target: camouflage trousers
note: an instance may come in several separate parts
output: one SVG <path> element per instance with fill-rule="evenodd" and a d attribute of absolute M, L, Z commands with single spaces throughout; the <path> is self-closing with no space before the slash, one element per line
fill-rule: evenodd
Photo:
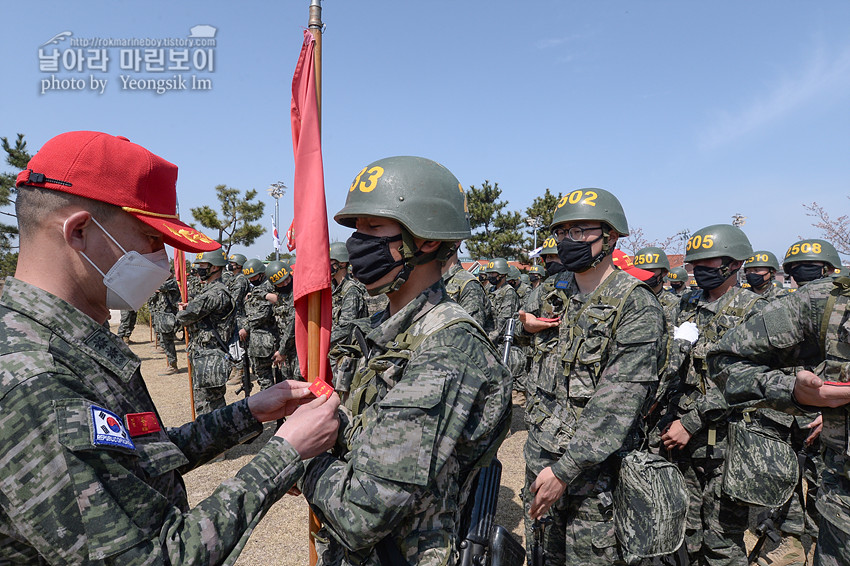
<path fill-rule="evenodd" d="M 205 414 L 226 406 L 225 398 L 226 390 L 226 385 L 219 387 L 197 388 L 193 389 L 196 415 Z"/>
<path fill-rule="evenodd" d="M 814 566 L 847 566 L 850 562 L 850 458 L 827 447 L 823 452 L 824 465 L 819 498 L 817 504 L 821 517 L 817 547 L 814 562 Z"/>
<path fill-rule="evenodd" d="M 613 510 L 613 472 L 604 468 L 611 466 L 604 464 L 587 471 L 569 485 L 563 496 L 552 505 L 547 514 L 548 521 L 545 525 L 542 543 L 546 554 L 546 566 L 625 564 L 614 533 Z M 524 451 L 527 466 L 523 497 L 527 562 L 531 565 L 534 536 L 534 522 L 530 519 L 529 510 L 534 497 L 530 490 L 530 486 L 540 472 L 557 461 L 561 456 L 547 451 L 527 440 Z"/>
<path fill-rule="evenodd" d="M 157 339 L 160 346 L 164 351 L 169 365 L 175 366 L 177 362 L 176 348 L 175 343 L 176 338 L 174 333 L 157 333 Z"/>
<path fill-rule="evenodd" d="M 117 334 L 120 337 L 130 337 L 136 324 L 137 318 L 137 311 L 132 311 L 122 310 Z"/>
<path fill-rule="evenodd" d="M 257 381 L 261 391 L 270 387 L 275 384 L 274 375 L 272 369 L 272 361 L 270 357 L 258 357 L 250 356 L 250 369 L 253 376 Z"/>
<path fill-rule="evenodd" d="M 734 565 L 747 566 L 747 557 L 744 539 L 744 533 L 748 526 L 749 508 L 734 502 L 721 493 L 721 488 L 724 459 L 691 458 L 693 459 L 676 462 L 685 478 L 689 499 L 685 542 L 691 563 L 709 566 L 721 566 Z"/>

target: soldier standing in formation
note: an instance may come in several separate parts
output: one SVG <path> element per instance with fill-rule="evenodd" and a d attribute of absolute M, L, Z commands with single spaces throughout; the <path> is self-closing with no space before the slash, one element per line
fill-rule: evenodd
<path fill-rule="evenodd" d="M 709 226 L 698 231 L 687 241 L 685 261 L 694 265 L 694 276 L 700 289 L 685 293 L 681 298 L 673 336 L 674 342 L 669 363 L 673 368 L 678 368 L 679 382 L 673 402 L 673 420 L 660 436 L 665 448 L 670 451 L 685 477 L 690 494 L 686 542 L 691 562 L 711 565 L 730 564 L 747 564 L 743 533 L 747 528 L 749 508 L 721 493 L 720 484 L 726 452 L 728 421 L 731 415 L 723 397 L 723 384 L 708 369 L 705 362 L 706 354 L 728 330 L 740 324 L 767 302 L 757 295 L 737 285 L 737 272 L 753 253 L 747 236 L 736 226 L 721 224 Z"/>
<path fill-rule="evenodd" d="M 139 358 L 103 325 L 113 308 L 139 309 L 169 274 L 165 244 L 196 253 L 219 245 L 178 220 L 175 210 L 177 167 L 124 138 L 96 132 L 69 132 L 50 139 L 17 177 L 16 206 L 21 245 L 15 278 L 7 278 L 0 301 L 0 426 L 0 452 L 3 456 L 3 480 L 0 489 L 0 564 L 218 564 L 235 562 L 251 531 L 273 502 L 282 497 L 304 470 L 301 458 L 310 458 L 332 446 L 337 426 L 337 402 L 320 399 L 290 414 L 310 393 L 299 384 L 284 384 L 175 429 L 163 426 L 141 376 Z M 287 416 L 292 415 L 253 459 L 207 498 L 190 510 L 183 475 L 263 430 L 263 423 Z M 43 269 L 45 253 L 54 263 L 49 271 Z"/>
<path fill-rule="evenodd" d="M 243 303 L 243 318 L 237 317 L 239 340 L 246 345 L 250 368 L 251 380 L 256 380 L 262 391 L 275 383 L 272 368 L 272 356 L 275 350 L 277 328 L 273 308 L 265 296 L 274 291 L 272 285 L 265 276 L 266 267 L 261 260 L 253 258 L 244 262 L 242 273 L 247 279 L 250 286 Z"/>
<path fill-rule="evenodd" d="M 137 318 L 137 312 L 134 310 L 121 310 L 120 320 L 117 334 L 125 344 L 132 344 L 131 336 L 136 324 Z"/>
<path fill-rule="evenodd" d="M 779 268 L 778 261 L 774 254 L 766 250 L 758 250 L 744 263 L 744 272 L 746 280 L 750 290 L 770 301 L 787 294 L 786 290 L 780 286 L 776 285 L 775 276 Z"/>
<path fill-rule="evenodd" d="M 172 274 L 159 288 L 148 301 L 149 311 L 153 321 L 153 325 L 159 343 L 166 355 L 166 369 L 161 375 L 172 375 L 178 373 L 176 348 L 175 343 L 175 335 L 177 327 L 176 316 L 178 306 L 182 299 L 178 283 Z"/>
<path fill-rule="evenodd" d="M 349 273 L 349 255 L 344 242 L 335 242 L 330 245 L 330 261 L 332 284 L 332 323 L 336 334 L 347 335 L 349 330 L 348 326 L 352 321 L 368 317 L 369 313 L 365 287 L 359 282 L 351 277 Z"/>
<path fill-rule="evenodd" d="M 312 459 L 300 488 L 325 527 L 319 532 L 330 540 L 328 547 L 319 550 L 319 564 L 379 564 L 378 553 L 396 557 L 391 562 L 426 566 L 451 564 L 458 546 L 459 516 L 478 468 L 488 463 L 500 444 L 510 421 L 510 379 L 493 346 L 468 313 L 448 298 L 441 276 L 441 264 L 453 253 L 456 242 L 470 236 L 463 191 L 456 178 L 446 168 L 430 160 L 416 157 L 395 157 L 377 161 L 364 168 L 351 185 L 344 208 L 334 217 L 340 224 L 357 229 L 346 242 L 354 274 L 373 293 L 387 293 L 389 308 L 372 319 L 372 329 L 364 336 L 360 356 L 352 355 L 352 386 L 344 400 L 346 423 L 340 431 L 338 451 Z"/>
<path fill-rule="evenodd" d="M 824 566 L 842 566 L 850 564 L 850 482 L 847 475 L 850 468 L 850 438 L 847 427 L 850 416 L 850 380 L 847 368 L 850 363 L 845 329 L 850 313 L 847 308 L 850 297 L 850 278 L 822 278 L 806 284 L 795 292 L 771 303 L 741 326 L 728 332 L 708 356 L 709 367 L 725 384 L 726 398 L 730 404 L 768 408 L 794 415 L 804 412 L 822 412 L 822 429 L 820 435 L 824 467 L 816 506 L 821 517 L 814 563 Z M 789 372 L 787 368 L 798 368 L 797 372 Z"/>
<path fill-rule="evenodd" d="M 689 276 L 686 269 L 682 266 L 679 266 L 671 269 L 667 276 L 672 292 L 679 296 L 681 296 L 684 292 L 688 290 L 687 284 Z"/>
<path fill-rule="evenodd" d="M 227 260 L 221 250 L 198 254 L 195 261 L 197 272 L 203 284 L 203 290 L 187 303 L 180 303 L 176 322 L 191 332 L 191 341 L 189 345 L 193 373 L 192 377 L 196 414 L 204 414 L 225 406 L 226 383 L 230 370 L 228 355 L 228 342 L 236 328 L 235 305 L 220 278 Z"/>
<path fill-rule="evenodd" d="M 449 296 L 454 300 L 487 332 L 492 331 L 494 325 L 492 307 L 487 293 L 477 278 L 468 271 L 462 268 L 459 261 L 457 249 L 461 245 L 458 241 L 455 251 L 444 264 L 442 278 Z"/>
<path fill-rule="evenodd" d="M 524 499 L 526 514 L 526 541 L 532 540 L 532 522 L 548 514 L 552 518 L 543 540 L 549 565 L 623 563 L 612 520 L 613 493 L 622 451 L 637 447 L 635 433 L 658 382 L 658 372 L 664 356 L 664 323 L 661 308 L 651 291 L 639 281 L 614 267 L 612 255 L 618 239 L 630 233 L 622 207 L 614 195 L 601 189 L 581 189 L 562 198 L 551 223 L 559 255 L 565 270 L 546 280 L 543 287 L 552 289 L 520 315 L 523 339 L 545 333 L 556 346 L 543 350 L 538 372 L 529 378 L 525 420 L 529 431 L 525 448 L 526 480 Z"/>
<path fill-rule="evenodd" d="M 293 274 L 291 266 L 281 261 L 273 261 L 267 266 L 268 278 L 273 287 L 273 292 L 265 296 L 272 304 L 277 328 L 275 348 L 272 357 L 273 364 L 281 370 L 284 379 L 304 381 L 300 370 L 295 341 L 295 313 L 293 295 Z"/>

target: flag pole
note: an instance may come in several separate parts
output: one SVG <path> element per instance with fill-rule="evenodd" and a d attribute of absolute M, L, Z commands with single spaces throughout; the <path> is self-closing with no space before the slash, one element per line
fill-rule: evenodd
<path fill-rule="evenodd" d="M 308 358 L 307 362 L 308 370 L 307 381 L 311 383 L 316 380 L 319 374 L 319 370 L 321 315 L 321 291 L 313 291 L 308 296 Z M 319 134 L 321 138 L 322 110 L 322 34 L 323 29 L 321 0 L 310 0 L 308 28 L 315 40 L 314 49 L 315 81 L 318 114 Z M 321 527 L 321 523 L 313 512 L 309 509 L 308 518 L 309 540 L 309 566 L 316 566 L 318 559 L 314 535 Z"/>

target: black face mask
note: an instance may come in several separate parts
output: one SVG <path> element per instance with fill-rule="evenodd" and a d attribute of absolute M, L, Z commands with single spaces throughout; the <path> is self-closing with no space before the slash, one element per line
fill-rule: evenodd
<path fill-rule="evenodd" d="M 661 283 L 664 277 L 663 273 L 658 273 L 649 279 L 645 281 L 648 286 L 653 289 Z"/>
<path fill-rule="evenodd" d="M 487 280 L 491 285 L 496 286 L 498 285 L 501 280 L 501 275 L 497 274 L 490 274 L 492 275 L 488 275 Z"/>
<path fill-rule="evenodd" d="M 801 285 L 820 278 L 824 277 L 824 266 L 812 264 L 797 263 L 792 265 L 788 268 L 788 272 L 797 284 Z"/>
<path fill-rule="evenodd" d="M 562 263 L 555 261 L 545 262 L 545 268 L 547 276 L 551 276 L 562 272 L 566 270 L 566 269 Z"/>
<path fill-rule="evenodd" d="M 211 275 L 212 274 L 210 268 L 204 268 L 198 267 L 197 269 L 196 267 L 196 272 L 199 278 L 203 280 L 207 280 Z"/>
<path fill-rule="evenodd" d="M 355 232 L 349 238 L 346 242 L 346 247 L 349 253 L 349 262 L 352 268 L 354 278 L 365 284 L 371 284 L 385 276 L 395 268 L 404 264 L 404 260 L 394 260 L 390 250 L 390 242 L 402 241 L 402 235 L 383 237 L 373 236 Z"/>
<path fill-rule="evenodd" d="M 767 283 L 770 273 L 766 274 L 746 273 L 745 276 L 747 283 L 753 288 L 759 288 Z"/>
<path fill-rule="evenodd" d="M 680 290 L 684 287 L 684 283 L 680 282 L 676 282 L 678 283 L 671 283 L 671 287 L 674 291 L 678 292 Z"/>
<path fill-rule="evenodd" d="M 592 254 L 591 245 L 600 239 L 584 242 L 575 242 L 565 237 L 557 246 L 558 254 L 565 269 L 571 271 L 580 273 L 589 270 L 596 259 L 602 255 L 595 257 Z"/>
<path fill-rule="evenodd" d="M 693 272 L 694 277 L 698 286 L 702 289 L 708 291 L 715 289 L 723 284 L 728 278 L 730 274 L 723 275 L 725 268 L 714 268 L 703 266 L 695 266 Z"/>
<path fill-rule="evenodd" d="M 256 287 L 260 285 L 263 281 L 263 279 L 261 278 L 257 278 L 259 279 L 253 280 L 249 279 L 249 284 L 250 282 L 251 287 Z"/>
<path fill-rule="evenodd" d="M 285 294 L 287 295 L 291 293 L 293 288 L 293 282 L 291 279 L 286 285 L 278 286 L 274 288 L 280 293 Z"/>

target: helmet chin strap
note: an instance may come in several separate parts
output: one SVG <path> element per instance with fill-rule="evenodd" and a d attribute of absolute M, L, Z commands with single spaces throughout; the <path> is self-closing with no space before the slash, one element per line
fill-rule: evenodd
<path fill-rule="evenodd" d="M 603 223 L 601 224 L 602 232 L 601 237 L 603 241 L 603 244 L 601 252 L 595 256 L 593 260 L 585 271 L 588 271 L 594 268 L 602 262 L 606 256 L 610 254 L 614 249 L 609 245 L 610 241 L 610 228 L 607 224 Z"/>
<path fill-rule="evenodd" d="M 392 281 L 375 289 L 367 290 L 370 296 L 394 292 L 400 289 L 406 282 L 415 267 L 436 260 L 444 263 L 456 250 L 456 243 L 448 241 L 440 242 L 439 246 L 431 252 L 422 252 L 415 244 L 414 237 L 403 225 L 401 228 L 402 242 L 398 250 L 402 256 L 403 266 Z"/>

